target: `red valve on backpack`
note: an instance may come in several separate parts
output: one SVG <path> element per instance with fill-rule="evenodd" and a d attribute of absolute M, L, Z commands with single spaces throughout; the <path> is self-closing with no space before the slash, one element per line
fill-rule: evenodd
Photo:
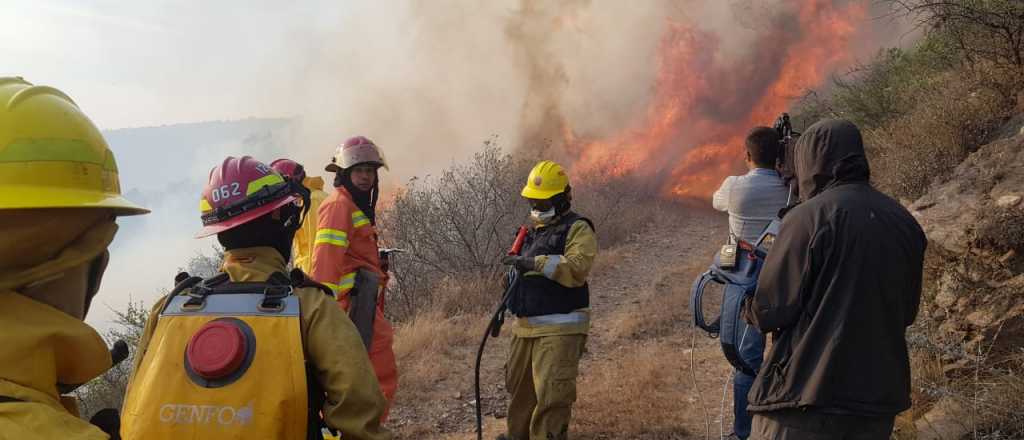
<path fill-rule="evenodd" d="M 529 229 L 525 226 L 520 226 L 513 244 L 507 255 L 511 256 L 518 255 L 521 251 L 523 245 Z"/>

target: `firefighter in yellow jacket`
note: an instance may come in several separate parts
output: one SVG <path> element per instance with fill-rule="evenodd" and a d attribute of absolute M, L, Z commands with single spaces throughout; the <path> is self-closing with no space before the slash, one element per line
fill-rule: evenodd
<path fill-rule="evenodd" d="M 99 334 L 83 322 L 108 263 L 108 248 L 118 229 L 115 217 L 149 212 L 122 198 L 115 159 L 99 131 L 68 96 L 52 87 L 36 86 L 20 78 L 0 78 L 0 262 L 0 332 L 4 332 L 0 350 L 0 438 L 26 440 L 38 439 L 107 440 L 107 434 L 79 418 L 74 398 L 63 396 L 73 385 L 82 384 L 102 374 L 112 366 L 111 354 Z"/>
<path fill-rule="evenodd" d="M 322 177 L 316 176 L 307 176 L 303 166 L 295 161 L 288 159 L 279 159 L 271 162 L 271 167 L 283 176 L 299 182 L 310 191 L 310 207 L 305 220 L 300 230 L 296 233 L 293 245 L 293 266 L 299 268 L 307 274 L 311 273 L 312 267 L 312 258 L 317 232 L 319 208 L 328 196 L 324 189 L 324 181 Z"/>
<path fill-rule="evenodd" d="M 123 439 L 308 439 L 321 438 L 321 422 L 347 439 L 375 440 L 392 438 L 379 422 L 385 403 L 362 343 L 353 324 L 336 305 L 331 290 L 308 280 L 301 271 L 286 272 L 295 232 L 301 227 L 305 209 L 309 208 L 308 190 L 250 157 L 228 158 L 212 171 L 200 201 L 204 227 L 199 237 L 215 234 L 226 251 L 220 275 L 204 280 L 180 276 L 176 288 L 157 303 L 150 315 L 139 344 L 123 410 L 121 431 Z"/>
<path fill-rule="evenodd" d="M 503 263 L 515 266 L 521 276 L 508 301 L 509 311 L 517 317 L 506 369 L 506 389 L 511 393 L 507 419 L 508 433 L 498 439 L 527 440 L 567 439 L 572 407 L 576 399 L 576 382 L 580 358 L 584 350 L 590 323 L 588 276 L 597 252 L 597 244 L 593 223 L 571 210 L 572 193 L 567 177 L 560 165 L 550 161 L 542 161 L 533 168 L 521 193 L 530 203 L 533 226 L 527 235 L 521 255 L 504 257 Z"/>

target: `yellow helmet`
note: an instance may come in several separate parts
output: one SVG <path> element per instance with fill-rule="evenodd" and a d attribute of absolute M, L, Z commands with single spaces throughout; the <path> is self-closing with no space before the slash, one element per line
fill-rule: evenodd
<path fill-rule="evenodd" d="M 554 162 L 546 160 L 540 162 L 534 166 L 521 193 L 522 197 L 532 199 L 547 200 L 554 196 L 564 192 L 569 185 L 568 178 L 561 166 Z"/>
<path fill-rule="evenodd" d="M 71 98 L 55 88 L 44 86 L 35 86 L 19 77 L 0 77 L 0 209 L 53 208 L 109 208 L 117 215 L 133 215 L 150 212 L 122 197 L 115 159 L 101 133 Z"/>

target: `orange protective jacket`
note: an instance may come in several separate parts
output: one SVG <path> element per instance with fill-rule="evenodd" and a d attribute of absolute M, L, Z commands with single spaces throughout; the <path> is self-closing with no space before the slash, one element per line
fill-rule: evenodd
<path fill-rule="evenodd" d="M 338 303 L 346 312 L 349 307 L 349 294 L 354 286 L 357 270 L 363 269 L 375 272 L 381 280 L 369 356 L 389 408 L 393 402 L 398 383 L 396 360 L 392 347 L 394 330 L 384 315 L 383 287 L 387 280 L 387 275 L 381 270 L 376 231 L 366 215 L 358 208 L 349 192 L 343 187 L 339 187 L 323 201 L 318 210 L 317 232 L 314 240 L 312 264 L 310 275 L 313 279 L 328 286 L 335 292 Z M 382 420 L 388 416 L 386 411 Z"/>

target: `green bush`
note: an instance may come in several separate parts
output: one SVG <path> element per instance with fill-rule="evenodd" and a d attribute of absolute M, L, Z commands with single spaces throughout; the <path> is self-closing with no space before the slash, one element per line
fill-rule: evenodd
<path fill-rule="evenodd" d="M 828 94 L 811 93 L 794 108 L 794 121 L 801 129 L 824 117 L 849 119 L 862 129 L 872 168 L 873 182 L 881 189 L 898 198 L 911 201 L 922 195 L 933 182 L 942 181 L 967 155 L 991 140 L 993 132 L 1017 111 L 1017 97 L 1024 88 L 1021 82 L 1023 65 L 1016 60 L 1024 46 L 1015 36 L 1024 36 L 1024 20 L 1018 22 L 1015 17 L 1024 18 L 1024 2 L 959 0 L 951 2 L 900 2 L 900 7 L 915 15 L 926 31 L 922 39 L 909 49 L 890 48 L 880 51 L 874 59 L 835 79 Z M 988 38 L 979 38 L 971 32 Z"/>

